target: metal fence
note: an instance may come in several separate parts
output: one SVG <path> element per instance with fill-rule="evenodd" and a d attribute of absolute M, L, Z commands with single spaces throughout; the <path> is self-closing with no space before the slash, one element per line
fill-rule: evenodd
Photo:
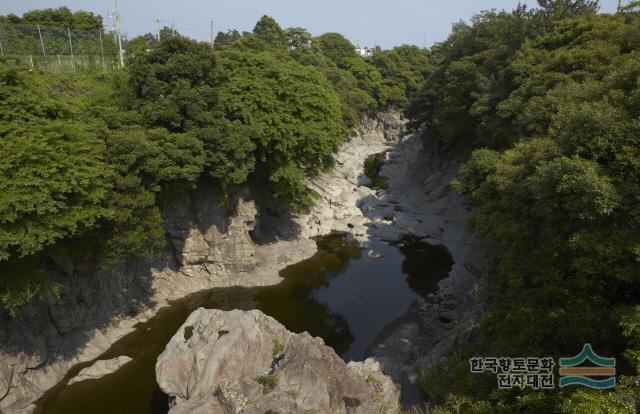
<path fill-rule="evenodd" d="M 33 69 L 53 73 L 58 73 L 84 71 L 114 70 L 120 67 L 120 63 L 117 56 L 87 55 L 65 55 L 57 54 L 48 56 L 46 61 L 42 55 L 5 55 L 6 59 L 21 65 L 29 66 Z"/>
<path fill-rule="evenodd" d="M 35 25 L 15 24 L 3 18 L 0 22 L 0 55 L 5 59 L 26 65 L 30 65 L 32 69 L 50 72 L 61 72 L 112 70 L 119 66 L 119 60 L 116 39 L 113 34 L 100 30 L 83 30 Z"/>

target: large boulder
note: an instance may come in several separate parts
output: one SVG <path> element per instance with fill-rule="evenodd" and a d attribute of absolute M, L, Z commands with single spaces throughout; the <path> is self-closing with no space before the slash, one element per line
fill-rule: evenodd
<path fill-rule="evenodd" d="M 274 319 L 257 310 L 247 311 L 234 310 L 227 312 L 200 308 L 192 313 L 184 324 L 173 337 L 156 363 L 157 384 L 171 397 L 171 414 L 190 413 L 304 413 L 373 413 L 396 412 L 398 405 L 399 391 L 390 379 L 382 373 L 380 365 L 373 360 L 347 364 L 319 338 L 313 338 L 308 333 L 294 334 Z"/>

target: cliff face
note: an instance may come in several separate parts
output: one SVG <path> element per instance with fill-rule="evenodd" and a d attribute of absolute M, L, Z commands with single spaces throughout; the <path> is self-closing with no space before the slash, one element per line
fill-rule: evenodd
<path fill-rule="evenodd" d="M 106 349 L 110 344 L 130 330 L 134 324 L 149 317 L 155 310 L 169 301 L 199 290 L 234 282 L 242 283 L 241 278 L 251 279 L 251 273 L 256 266 L 255 249 L 249 233 L 253 228 L 256 212 L 254 203 L 248 200 L 246 192 L 236 191 L 228 208 L 222 208 L 214 188 L 203 187 L 193 196 L 177 200 L 165 210 L 165 223 L 169 241 L 160 255 L 153 259 L 130 259 L 115 269 L 101 270 L 91 277 L 79 274 L 70 263 L 51 274 L 63 287 L 59 298 L 47 297 L 23 307 L 14 320 L 3 314 L 0 330 L 0 411 L 19 411 L 30 408 L 34 400 L 45 391 L 60 381 L 68 369 L 76 363 L 94 358 Z"/>
<path fill-rule="evenodd" d="M 45 297 L 21 308 L 14 319 L 0 311 L 0 413 L 31 412 L 35 401 L 49 389 L 61 381 L 73 365 L 95 359 L 121 337 L 132 331 L 135 324 L 146 320 L 171 301 L 201 290 L 227 286 L 262 286 L 279 283 L 278 272 L 288 265 L 309 258 L 317 250 L 311 237 L 344 230 L 359 238 L 366 238 L 367 222 L 357 204 L 359 199 L 371 196 L 375 191 L 359 185 L 363 177 L 362 166 L 367 156 L 390 148 L 390 141 L 395 141 L 404 129 L 404 123 L 397 114 L 382 114 L 376 119 L 365 119 L 356 131 L 356 136 L 336 154 L 336 168 L 307 183 L 321 195 L 311 214 L 292 216 L 278 210 L 258 212 L 246 189 L 238 188 L 224 207 L 214 187 L 202 185 L 193 194 L 177 197 L 163 210 L 168 242 L 159 256 L 152 259 L 130 258 L 115 269 L 102 269 L 89 276 L 82 274 L 67 261 L 57 260 L 59 270 L 51 274 L 63 287 L 60 297 Z"/>

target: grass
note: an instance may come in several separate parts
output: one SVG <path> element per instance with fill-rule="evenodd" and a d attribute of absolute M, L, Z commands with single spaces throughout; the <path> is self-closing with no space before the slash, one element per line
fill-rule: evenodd
<path fill-rule="evenodd" d="M 277 340 L 274 340 L 273 345 L 272 353 L 274 357 L 279 355 L 283 352 L 284 348 L 284 344 Z"/>
<path fill-rule="evenodd" d="M 263 394 L 268 394 L 274 390 L 278 384 L 278 379 L 276 375 L 264 375 L 260 376 L 255 379 L 258 383 L 262 385 L 263 389 Z"/>

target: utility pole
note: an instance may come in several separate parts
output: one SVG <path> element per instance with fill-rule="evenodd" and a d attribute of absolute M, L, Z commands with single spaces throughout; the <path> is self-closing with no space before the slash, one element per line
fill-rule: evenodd
<path fill-rule="evenodd" d="M 117 4 L 117 0 L 113 0 L 113 10 L 111 15 L 112 23 L 112 27 L 117 45 L 118 43 L 119 53 L 120 67 L 124 69 L 124 59 L 123 55 L 122 42 L 120 30 L 120 17 Z"/>
<path fill-rule="evenodd" d="M 74 73 L 76 69 L 75 66 L 75 62 L 73 49 L 71 36 L 69 27 L 68 29 L 68 35 L 70 50 L 72 62 L 72 66 Z"/>
<path fill-rule="evenodd" d="M 39 35 L 41 45 L 44 59 L 45 66 L 45 70 L 48 70 L 48 64 L 45 47 L 43 41 L 42 35 L 41 33 L 40 26 L 38 23 L 37 27 Z"/>
<path fill-rule="evenodd" d="M 211 47 L 214 48 L 214 32 L 213 21 L 210 21 L 210 37 Z M 1 48 L 1 44 L 0 46 Z"/>
<path fill-rule="evenodd" d="M 157 36 L 157 40 L 159 43 L 161 39 L 160 36 L 160 20 L 158 19 L 156 19 L 156 24 Z"/>
<path fill-rule="evenodd" d="M 106 67 L 105 66 L 105 60 L 103 43 L 102 34 L 102 29 L 98 29 L 100 45 L 101 51 L 102 63 L 103 71 Z"/>
<path fill-rule="evenodd" d="M 0 56 L 4 57 L 4 52 L 2 42 L 0 38 Z"/>
<path fill-rule="evenodd" d="M 618 0 L 617 13 L 620 13 L 622 6 L 622 0 Z"/>

